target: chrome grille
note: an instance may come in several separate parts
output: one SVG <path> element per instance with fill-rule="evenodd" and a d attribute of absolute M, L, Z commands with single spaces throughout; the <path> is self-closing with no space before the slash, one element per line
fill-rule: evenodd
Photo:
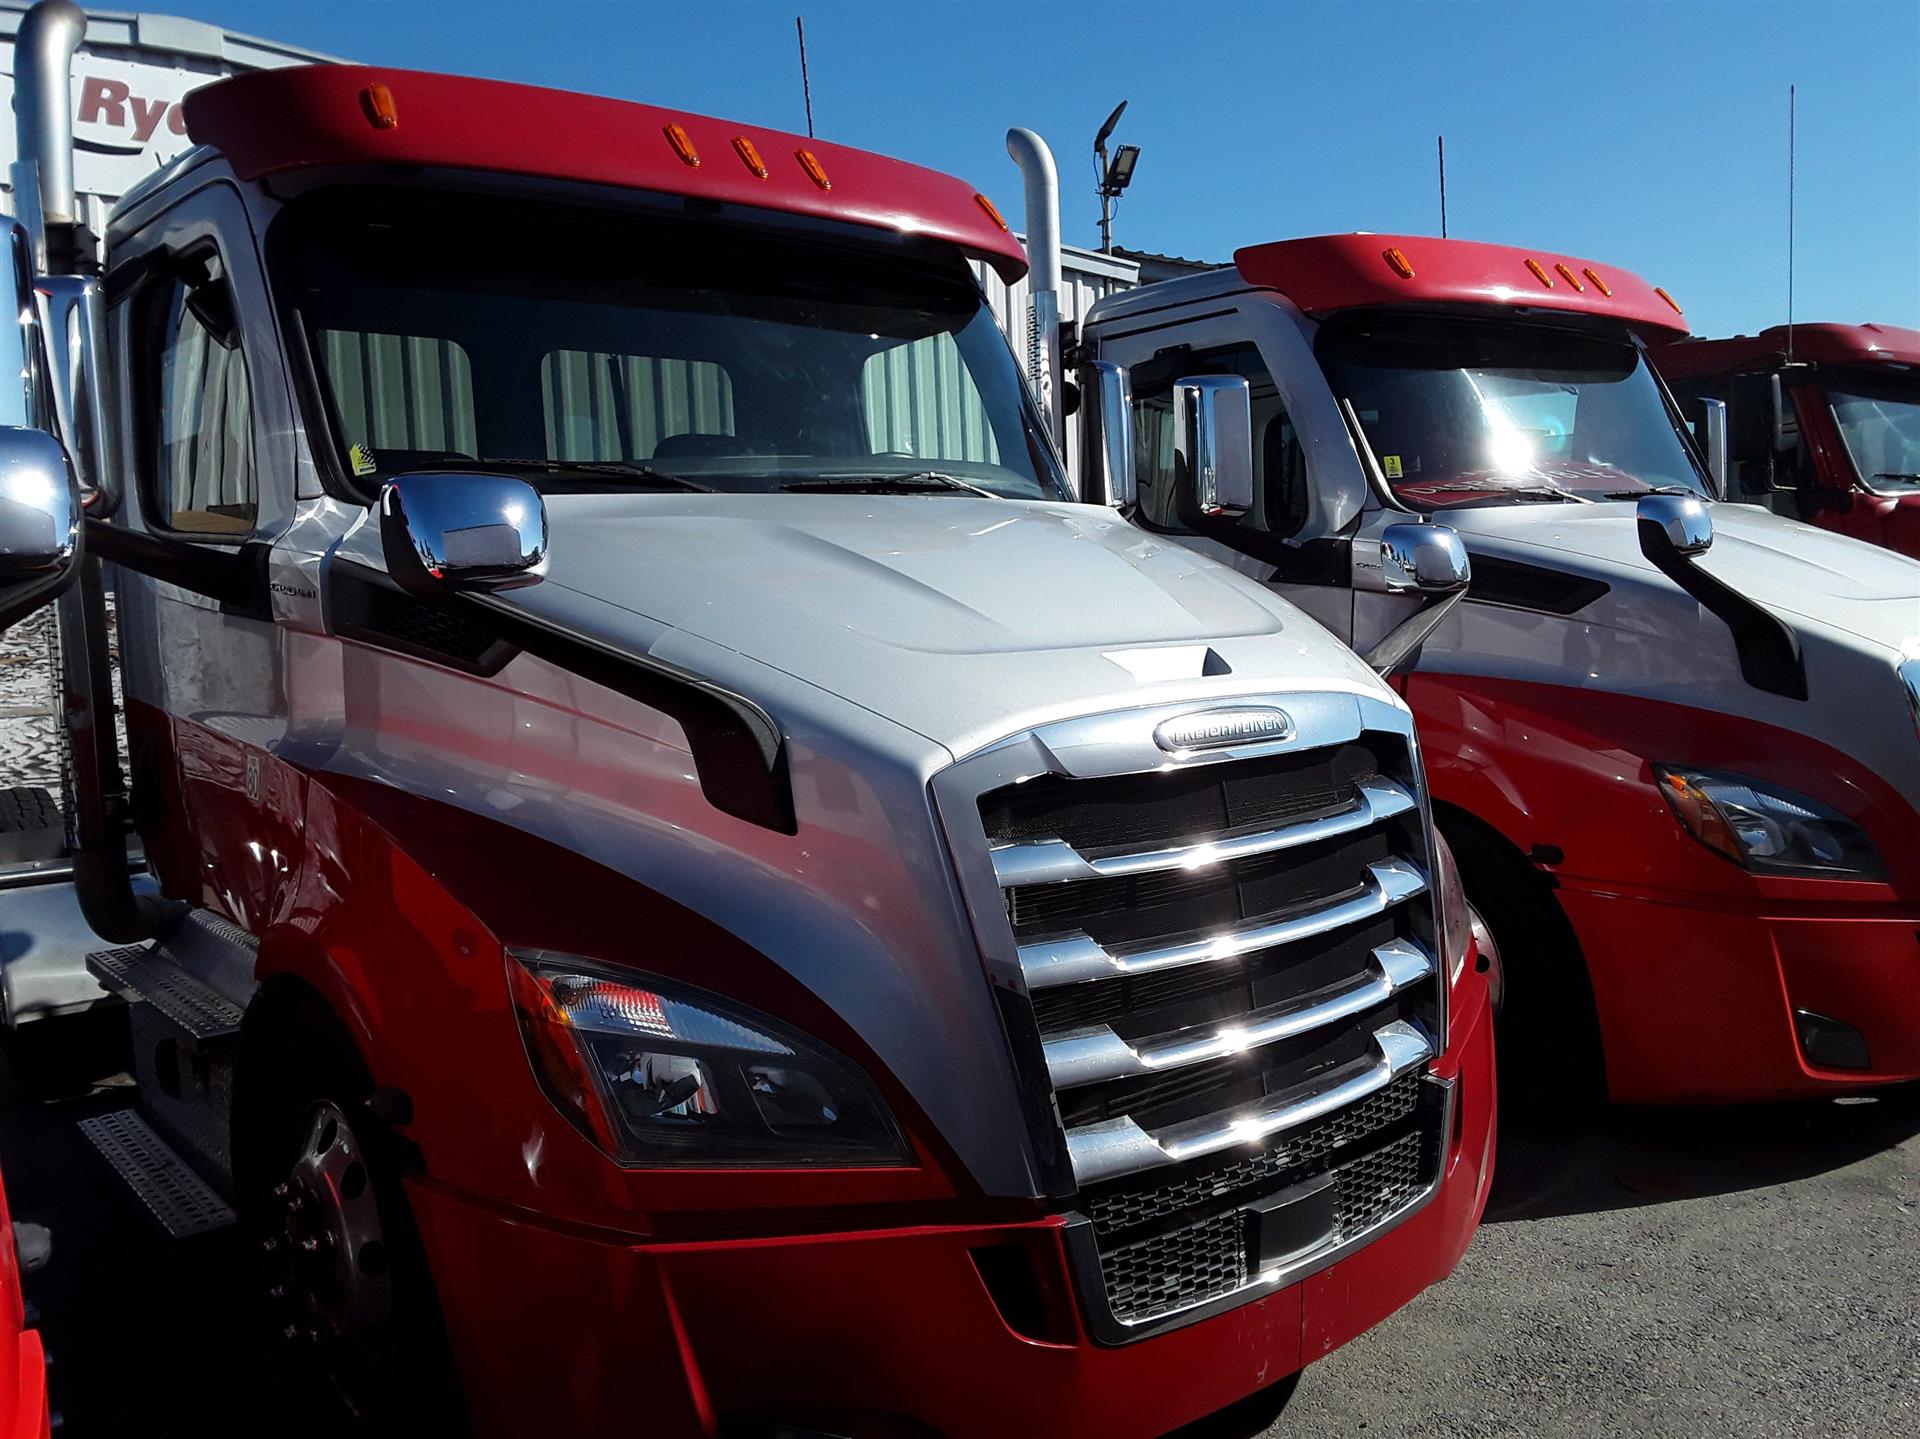
<path fill-rule="evenodd" d="M 1165 711 L 1071 722 L 1005 747 L 975 803 L 1000 908 L 990 919 L 975 906 L 990 956 L 1010 956 L 1030 1007 L 1032 1043 L 1015 1042 L 1052 1098 L 1089 1253 L 1079 1271 L 1123 1339 L 1235 1301 L 1411 1210 L 1437 1179 L 1448 1091 L 1423 1077 L 1444 1041 L 1444 1002 L 1420 782 L 1403 713 L 1350 697 L 1312 696 L 1294 739 L 1174 760 L 1137 740 Z M 1296 1187 L 1333 1209 L 1314 1254 L 1261 1263 L 1250 1204 L 1290 1205 Z M 1089 741 L 1107 732 L 1120 737 L 1109 755 Z M 1044 758 L 1044 770 L 1021 772 L 1027 755 Z"/>

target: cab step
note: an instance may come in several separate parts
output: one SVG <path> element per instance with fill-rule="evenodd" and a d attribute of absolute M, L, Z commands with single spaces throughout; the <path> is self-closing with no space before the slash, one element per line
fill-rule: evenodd
<path fill-rule="evenodd" d="M 88 954 L 86 964 L 102 986 L 128 1000 L 147 1003 L 201 1044 L 237 1035 L 243 1016 L 242 1008 L 180 966 L 161 946 L 133 945 Z"/>
<path fill-rule="evenodd" d="M 233 1208 L 132 1108 L 100 1114 L 78 1122 L 81 1133 L 116 1171 L 170 1236 L 179 1240 L 225 1228 L 237 1222 Z"/>

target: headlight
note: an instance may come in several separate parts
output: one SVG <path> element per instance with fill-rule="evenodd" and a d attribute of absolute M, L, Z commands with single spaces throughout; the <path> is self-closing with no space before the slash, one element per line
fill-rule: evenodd
<path fill-rule="evenodd" d="M 1448 844 L 1436 829 L 1434 833 L 1436 868 L 1436 896 L 1441 928 L 1441 944 L 1448 970 L 1450 986 L 1457 983 L 1463 973 L 1472 940 L 1472 918 L 1455 858 Z"/>
<path fill-rule="evenodd" d="M 1814 877 L 1878 879 L 1885 876 L 1878 854 L 1860 827 L 1838 812 L 1805 796 L 1735 775 L 1654 766 L 1659 789 L 1686 830 L 1697 840 L 1752 872 Z"/>
<path fill-rule="evenodd" d="M 764 1016 L 688 987 L 555 954 L 512 951 L 507 972 L 514 1006 L 536 1076 L 557 1107 L 611 1158 L 631 1166 L 760 1167 L 896 1165 L 910 1162 L 908 1150 L 884 1102 L 863 1073 L 843 1056 Z"/>

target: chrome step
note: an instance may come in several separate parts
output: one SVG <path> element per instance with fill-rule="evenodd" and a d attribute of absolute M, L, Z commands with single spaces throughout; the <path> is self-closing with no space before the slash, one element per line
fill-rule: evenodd
<path fill-rule="evenodd" d="M 1307 938 L 1371 919 L 1426 889 L 1426 876 L 1409 860 L 1391 859 L 1367 865 L 1368 885 L 1360 895 L 1307 913 L 1199 939 L 1116 954 L 1084 934 L 1019 946 L 1018 960 L 1030 991 L 1227 959 Z"/>
<path fill-rule="evenodd" d="M 1136 1047 L 1105 1025 L 1087 1027 L 1046 1039 L 1043 1046 L 1052 1084 L 1058 1089 L 1161 1072 L 1241 1053 L 1349 1019 L 1386 1002 L 1402 990 L 1436 973 L 1436 965 L 1426 950 L 1412 940 L 1396 939 L 1374 948 L 1368 971 L 1343 989 L 1315 998 L 1307 997 L 1263 1015 L 1247 1016 L 1231 1024 L 1202 1026 L 1167 1035 Z"/>
<path fill-rule="evenodd" d="M 1344 811 L 1303 822 L 1235 836 L 1088 859 L 1064 840 L 1050 839 L 1007 844 L 989 852 L 1001 888 L 1131 875 L 1161 870 L 1191 870 L 1217 863 L 1279 851 L 1363 830 L 1384 820 L 1417 809 L 1417 801 L 1405 787 L 1389 779 L 1377 778 L 1359 783 L 1357 804 Z"/>
<path fill-rule="evenodd" d="M 109 1163 L 169 1235 L 178 1240 L 233 1225 L 236 1217 L 230 1206 L 133 1109 L 123 1109 L 79 1121 L 80 1132 Z"/>
<path fill-rule="evenodd" d="M 165 953 L 162 946 L 133 945 L 88 954 L 85 964 L 103 986 L 131 1001 L 147 1003 L 201 1043 L 237 1035 L 243 1018 L 241 1008 L 182 968 Z"/>
<path fill-rule="evenodd" d="M 1265 1098 L 1259 1105 L 1186 1120 L 1149 1132 L 1129 1116 L 1068 1129 L 1067 1144 L 1074 1177 L 1081 1186 L 1185 1162 L 1239 1147 L 1257 1149 L 1278 1135 L 1366 1098 L 1435 1056 L 1431 1041 L 1416 1025 L 1397 1020 L 1374 1032 L 1374 1058 Z"/>

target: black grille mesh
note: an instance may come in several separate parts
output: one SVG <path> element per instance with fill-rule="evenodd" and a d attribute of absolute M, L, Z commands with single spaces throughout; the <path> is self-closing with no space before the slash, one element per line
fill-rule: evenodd
<path fill-rule="evenodd" d="M 1338 1192 L 1336 1211 L 1342 1240 L 1361 1234 L 1410 1202 L 1429 1183 L 1422 1160 L 1422 1135 L 1415 1131 L 1334 1170 Z"/>
<path fill-rule="evenodd" d="M 1102 1238 L 1174 1215 L 1199 1211 L 1217 1201 L 1238 1205 L 1258 1196 L 1261 1190 L 1281 1188 L 1297 1171 L 1318 1165 L 1332 1152 L 1366 1138 L 1406 1118 L 1417 1106 L 1421 1080 L 1409 1073 L 1363 1101 L 1291 1134 L 1283 1144 L 1249 1157 L 1206 1163 L 1184 1170 L 1177 1178 L 1144 1187 L 1137 1184 L 1088 1188 L 1081 1200 Z"/>

